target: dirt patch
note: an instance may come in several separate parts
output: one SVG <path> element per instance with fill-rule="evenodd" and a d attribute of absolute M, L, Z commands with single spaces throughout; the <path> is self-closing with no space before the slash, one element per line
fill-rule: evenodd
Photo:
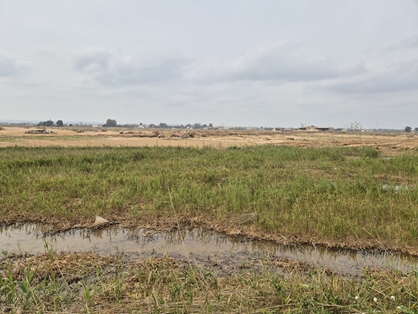
<path fill-rule="evenodd" d="M 341 133 L 298 131 L 286 132 L 258 131 L 203 130 L 190 131 L 154 130 L 137 131 L 114 129 L 78 129 L 58 128 L 42 132 L 53 132 L 53 134 L 47 134 L 47 138 L 39 138 L 40 134 L 36 128 L 6 127 L 0 134 L 0 147 L 16 146 L 64 146 L 68 147 L 93 146 L 189 146 L 199 147 L 208 146 L 221 147 L 269 144 L 274 145 L 284 145 L 298 147 L 348 147 L 371 146 L 382 151 L 385 156 L 395 155 L 397 151 L 412 150 L 418 148 L 418 136 L 414 134 L 395 133 L 391 134 L 366 132 L 358 133 Z"/>

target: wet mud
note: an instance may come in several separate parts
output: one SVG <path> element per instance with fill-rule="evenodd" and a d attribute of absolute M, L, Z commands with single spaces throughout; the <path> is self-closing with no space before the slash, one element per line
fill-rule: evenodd
<path fill-rule="evenodd" d="M 240 269 L 259 270 L 265 265 L 270 265 L 283 269 L 292 270 L 297 269 L 320 268 L 328 272 L 349 275 L 361 275 L 365 269 L 373 268 L 382 269 L 392 269 L 404 272 L 414 269 L 418 266 L 418 258 L 409 255 L 386 251 L 385 252 L 332 249 L 323 246 L 305 245 L 283 245 L 268 241 L 253 240 L 240 236 L 231 236 L 200 228 L 189 228 L 168 232 L 145 229 L 124 228 L 112 226 L 100 229 L 73 229 L 55 234 L 48 233 L 52 226 L 41 224 L 15 224 L 0 227 L 0 250 L 4 252 L 22 253 L 36 255 L 52 250 L 57 253 L 94 253 L 102 255 L 123 254 L 130 260 L 134 261 L 150 257 L 169 257 L 185 263 L 189 263 L 216 268 L 220 273 L 229 274 Z"/>

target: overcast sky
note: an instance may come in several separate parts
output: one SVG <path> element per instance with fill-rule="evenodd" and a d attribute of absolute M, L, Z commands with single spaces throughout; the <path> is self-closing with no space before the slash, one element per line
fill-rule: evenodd
<path fill-rule="evenodd" d="M 120 123 L 210 123 L 229 126 L 264 126 L 279 127 L 307 125 L 342 127 L 356 121 L 366 128 L 403 128 L 408 125 L 418 128 L 418 0 L 210 0 L 151 0 L 2 0 L 0 6 L 0 119 L 86 121 L 105 122 L 109 117 Z"/>

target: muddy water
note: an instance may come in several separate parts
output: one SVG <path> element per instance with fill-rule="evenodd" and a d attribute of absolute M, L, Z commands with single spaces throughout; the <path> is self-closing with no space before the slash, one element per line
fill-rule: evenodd
<path fill-rule="evenodd" d="M 53 236 L 45 236 L 43 232 L 49 227 L 44 225 L 26 224 L 0 228 L 0 251 L 26 252 L 32 254 L 44 253 L 48 247 L 57 252 L 95 252 L 101 254 L 113 254 L 117 252 L 122 252 L 131 259 L 136 259 L 153 256 L 170 256 L 184 261 L 217 267 L 228 273 L 237 268 L 261 268 L 264 261 L 278 259 L 286 259 L 296 262 L 303 262 L 311 266 L 325 268 L 338 273 L 357 275 L 361 274 L 364 267 L 392 268 L 403 271 L 408 271 L 418 267 L 418 259 L 413 257 L 399 254 L 365 252 L 346 250 L 334 250 L 323 247 L 307 246 L 286 246 L 264 241 L 254 241 L 243 238 L 232 237 L 201 229 L 185 230 L 167 233 L 138 229 L 111 228 L 93 231 L 85 229 L 73 230 Z"/>

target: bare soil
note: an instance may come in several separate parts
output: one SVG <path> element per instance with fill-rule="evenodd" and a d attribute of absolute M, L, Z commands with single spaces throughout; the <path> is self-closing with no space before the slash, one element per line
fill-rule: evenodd
<path fill-rule="evenodd" d="M 418 135 L 411 133 L 358 132 L 346 133 L 310 131 L 265 131 L 197 130 L 154 130 L 145 129 L 139 130 L 117 129 L 92 129 L 46 128 L 46 132 L 38 132 L 41 134 L 29 134 L 41 128 L 37 127 L 26 128 L 21 127 L 5 127 L 0 132 L 0 147 L 17 146 L 63 146 L 67 147 L 94 146 L 178 146 L 185 147 L 189 146 L 198 147 L 208 146 L 221 147 L 270 144 L 277 145 L 284 145 L 296 147 L 347 147 L 370 146 L 380 150 L 387 156 L 393 155 L 400 151 L 417 149 L 418 145 Z M 194 137 L 186 137 L 190 134 Z"/>

